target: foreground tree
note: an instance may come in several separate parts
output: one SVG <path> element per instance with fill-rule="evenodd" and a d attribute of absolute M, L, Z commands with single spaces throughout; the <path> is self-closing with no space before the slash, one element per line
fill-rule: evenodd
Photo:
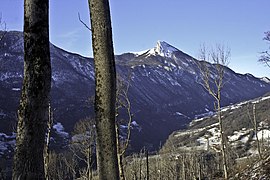
<path fill-rule="evenodd" d="M 24 3 L 24 76 L 21 99 L 18 114 L 17 136 L 16 141 L 16 146 L 13 171 L 13 179 L 45 179 L 44 168 L 44 156 L 45 136 L 47 128 L 48 116 L 49 96 L 51 85 L 51 69 L 49 45 L 48 11 L 49 7 L 49 0 L 25 0 Z"/>
<path fill-rule="evenodd" d="M 221 141 L 220 144 L 221 148 L 222 158 L 224 174 L 224 179 L 228 179 L 228 172 L 227 155 L 226 151 L 227 151 L 226 139 L 227 139 L 224 134 L 224 129 L 222 120 L 221 109 L 221 91 L 225 83 L 224 74 L 225 76 L 225 68 L 228 64 L 229 63 L 230 51 L 225 49 L 222 45 L 217 45 L 216 48 L 209 51 L 203 46 L 200 51 L 200 60 L 202 60 L 198 65 L 199 68 L 202 75 L 203 82 L 203 86 L 208 92 L 215 100 L 215 109 L 217 112 L 217 116 L 218 118 Z M 209 64 L 209 62 L 213 62 L 213 65 Z"/>
<path fill-rule="evenodd" d="M 116 137 L 115 122 L 115 113 L 116 91 L 116 77 L 114 55 L 113 48 L 112 33 L 110 15 L 109 0 L 88 0 L 89 4 L 92 33 L 92 41 L 94 57 L 95 69 L 96 84 L 95 97 L 95 112 L 97 144 L 97 160 L 99 176 L 99 180 L 112 179 L 119 179 L 119 173 L 117 157 Z"/>

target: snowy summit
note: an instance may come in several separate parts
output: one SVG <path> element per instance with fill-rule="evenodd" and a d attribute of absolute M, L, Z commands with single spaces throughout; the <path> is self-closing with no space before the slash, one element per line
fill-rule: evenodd
<path fill-rule="evenodd" d="M 260 79 L 265 82 L 270 84 L 270 79 L 268 77 L 264 77 Z"/>
<path fill-rule="evenodd" d="M 158 55 L 163 57 L 167 57 L 171 58 L 173 53 L 174 52 L 179 51 L 179 50 L 171 45 L 164 41 L 157 41 L 157 43 L 155 47 L 151 49 L 148 49 L 148 50 L 135 53 L 135 54 L 140 55 L 147 53 L 145 54 L 150 55 L 156 55 L 154 56 Z"/>
<path fill-rule="evenodd" d="M 154 50 L 155 54 L 157 54 L 164 57 L 172 57 L 172 53 L 176 51 L 180 51 L 178 49 L 172 46 L 164 41 L 157 41 L 157 45 L 156 46 L 153 50 Z"/>

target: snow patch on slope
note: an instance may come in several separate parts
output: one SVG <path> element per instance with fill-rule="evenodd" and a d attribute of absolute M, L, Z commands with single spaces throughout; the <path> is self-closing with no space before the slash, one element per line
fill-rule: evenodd
<path fill-rule="evenodd" d="M 7 155 L 8 154 L 12 152 L 15 146 L 16 140 L 15 141 L 16 136 L 15 132 L 10 135 L 8 135 L 4 133 L 0 133 L 0 157 L 5 154 Z"/>
<path fill-rule="evenodd" d="M 270 79 L 268 77 L 264 77 L 262 78 L 261 79 L 261 80 L 267 83 L 270 83 Z"/>
<path fill-rule="evenodd" d="M 68 133 L 64 131 L 64 126 L 59 122 L 57 122 L 54 126 L 53 124 L 53 128 L 56 132 L 56 133 L 62 137 L 67 137 L 70 135 Z"/>

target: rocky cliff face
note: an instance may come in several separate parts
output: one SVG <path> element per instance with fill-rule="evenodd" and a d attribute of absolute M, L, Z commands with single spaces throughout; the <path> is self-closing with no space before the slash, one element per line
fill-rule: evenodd
<path fill-rule="evenodd" d="M 153 48 L 140 53 L 127 53 L 116 56 L 117 72 L 123 82 L 130 82 L 129 97 L 131 101 L 133 117 L 131 144 L 131 150 L 137 150 L 144 146 L 153 149 L 157 148 L 167 137 L 172 131 L 183 128 L 195 117 L 213 110 L 213 99 L 202 86 L 202 80 L 197 65 L 198 61 L 192 57 L 163 41 L 158 41 L 157 46 Z M 93 104 L 90 99 L 94 94 L 94 67 L 92 58 L 86 58 L 79 55 L 67 52 L 51 44 L 52 78 L 52 82 L 51 103 L 54 110 L 54 122 L 63 125 L 62 131 L 71 132 L 74 125 L 77 121 L 88 116 L 94 116 L 93 108 Z M 1 120 L 0 132 L 7 134 L 13 132 L 16 120 L 16 111 L 18 106 L 20 95 L 23 76 L 23 39 L 22 32 L 7 32 L 1 44 L 0 53 L 0 122 Z M 264 79 L 260 79 L 248 74 L 238 74 L 226 67 L 225 74 L 225 79 L 226 83 L 222 92 L 222 104 L 223 106 L 260 96 L 270 91 L 270 84 Z M 125 118 L 125 113 L 121 116 Z"/>

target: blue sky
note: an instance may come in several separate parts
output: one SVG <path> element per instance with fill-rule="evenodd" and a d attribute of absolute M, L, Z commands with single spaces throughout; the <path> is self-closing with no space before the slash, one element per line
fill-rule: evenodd
<path fill-rule="evenodd" d="M 201 0 L 119 0 L 110 0 L 112 20 L 115 54 L 140 51 L 154 47 L 157 40 L 163 40 L 183 51 L 197 58 L 199 53 L 199 49 L 201 44 L 212 46 L 218 43 L 230 47 L 231 51 L 231 58 L 229 66 L 235 71 L 241 73 L 251 73 L 259 77 L 266 76 L 270 77 L 270 69 L 257 62 L 259 56 L 259 52 L 266 50 L 270 44 L 263 42 L 264 32 L 270 30 L 269 12 L 270 0 Z M 89 25 L 88 0 L 50 0 L 50 39 L 52 43 L 66 50 L 84 55 L 92 57 L 91 42 L 91 33 L 78 21 L 78 11 L 81 15 L 81 18 Z M 0 11 L 2 14 L 2 18 L 6 23 L 8 30 L 23 30 L 23 0 L 0 0 Z"/>

